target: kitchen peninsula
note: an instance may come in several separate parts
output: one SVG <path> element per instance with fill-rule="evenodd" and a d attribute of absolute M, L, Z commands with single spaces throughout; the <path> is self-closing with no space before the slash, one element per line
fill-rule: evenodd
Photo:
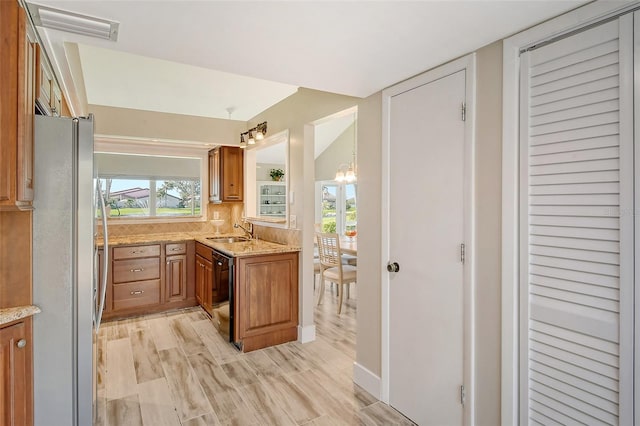
<path fill-rule="evenodd" d="M 246 240 L 236 235 L 212 236 L 187 232 L 181 233 L 134 235 L 109 238 L 109 266 L 104 314 L 104 319 L 115 319 L 199 305 L 211 316 L 216 307 L 228 300 L 232 320 L 230 339 L 236 346 L 245 352 L 297 339 L 298 313 L 298 247 L 254 239 Z M 228 269 L 223 269 L 221 260 L 214 260 L 214 255 L 229 259 Z M 102 247 L 98 256 L 105 256 Z M 225 237 L 235 237 L 233 242 Z"/>

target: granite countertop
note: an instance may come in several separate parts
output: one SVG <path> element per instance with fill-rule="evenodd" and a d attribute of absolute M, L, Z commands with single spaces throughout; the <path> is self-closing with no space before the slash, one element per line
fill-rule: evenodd
<path fill-rule="evenodd" d="M 0 309 L 0 326 L 8 323 L 26 318 L 34 315 L 41 312 L 40 308 L 34 305 L 27 305 L 18 307 L 6 308 Z"/>
<path fill-rule="evenodd" d="M 148 234 L 117 236 L 118 237 L 110 236 L 109 239 L 109 245 L 112 246 L 120 245 L 143 244 L 167 242 L 177 242 L 181 241 L 192 240 L 201 234 L 181 232 L 182 233 L 170 233 Z M 103 246 L 103 240 L 98 238 L 97 243 L 99 247 Z"/>
<path fill-rule="evenodd" d="M 294 252 L 300 251 L 300 247 L 282 244 L 261 240 L 254 239 L 246 242 L 224 243 L 214 242 L 206 238 L 214 236 L 212 234 L 192 233 L 162 233 L 160 234 L 146 234 L 109 237 L 109 246 L 140 244 L 144 244 L 168 242 L 177 242 L 181 241 L 194 240 L 212 248 L 234 257 L 240 257 L 267 254 Z M 225 237 L 238 236 L 237 234 L 221 234 L 214 237 Z M 97 246 L 102 246 L 104 242 L 100 239 Z"/>
<path fill-rule="evenodd" d="M 299 252 L 301 248 L 294 246 L 281 244 L 255 239 L 247 241 L 230 243 L 214 242 L 204 237 L 197 237 L 196 241 L 233 257 L 243 257 L 266 254 L 272 254 L 294 252 Z"/>

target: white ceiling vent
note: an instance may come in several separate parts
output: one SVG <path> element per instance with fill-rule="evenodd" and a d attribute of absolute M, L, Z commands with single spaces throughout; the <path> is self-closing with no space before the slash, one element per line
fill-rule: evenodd
<path fill-rule="evenodd" d="M 114 41 L 117 41 L 119 23 L 105 19 L 89 16 L 41 5 L 30 3 L 28 5 L 29 11 L 35 25 L 47 28 L 93 37 Z"/>

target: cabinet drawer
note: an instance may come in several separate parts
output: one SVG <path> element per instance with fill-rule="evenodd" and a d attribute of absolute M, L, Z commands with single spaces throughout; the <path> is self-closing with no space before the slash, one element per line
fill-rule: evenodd
<path fill-rule="evenodd" d="M 156 245 L 136 246 L 114 247 L 113 252 L 113 259 L 126 259 L 157 256 L 160 256 L 160 244 Z"/>
<path fill-rule="evenodd" d="M 113 282 L 117 283 L 156 279 L 160 278 L 160 258 L 145 258 L 143 259 L 119 260 L 113 262 Z"/>
<path fill-rule="evenodd" d="M 212 256 L 212 248 L 211 248 L 200 243 L 196 243 L 196 254 L 199 255 L 205 259 L 212 261 L 213 257 Z"/>
<path fill-rule="evenodd" d="M 161 303 L 160 302 L 160 280 L 155 280 L 151 281 L 134 282 L 123 284 L 118 284 L 113 286 L 113 302 L 115 310 L 130 308 Z"/>
<path fill-rule="evenodd" d="M 186 252 L 186 243 L 173 243 L 169 244 L 166 244 L 165 249 L 166 253 L 166 256 L 169 256 L 177 254 L 185 254 Z"/>

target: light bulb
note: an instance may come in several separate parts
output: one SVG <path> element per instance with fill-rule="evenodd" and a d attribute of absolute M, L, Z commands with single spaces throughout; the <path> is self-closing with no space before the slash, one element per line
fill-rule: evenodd
<path fill-rule="evenodd" d="M 255 144 L 255 140 L 253 135 L 252 132 L 249 132 L 248 140 L 248 144 Z"/>
<path fill-rule="evenodd" d="M 264 139 L 264 135 L 261 130 L 257 130 L 256 134 L 255 139 L 259 141 Z"/>
<path fill-rule="evenodd" d="M 335 181 L 341 182 L 345 180 L 345 173 L 340 170 L 336 172 Z"/>
<path fill-rule="evenodd" d="M 346 182 L 350 183 L 355 181 L 356 179 L 356 177 L 353 168 L 350 167 L 346 173 L 345 178 Z"/>

